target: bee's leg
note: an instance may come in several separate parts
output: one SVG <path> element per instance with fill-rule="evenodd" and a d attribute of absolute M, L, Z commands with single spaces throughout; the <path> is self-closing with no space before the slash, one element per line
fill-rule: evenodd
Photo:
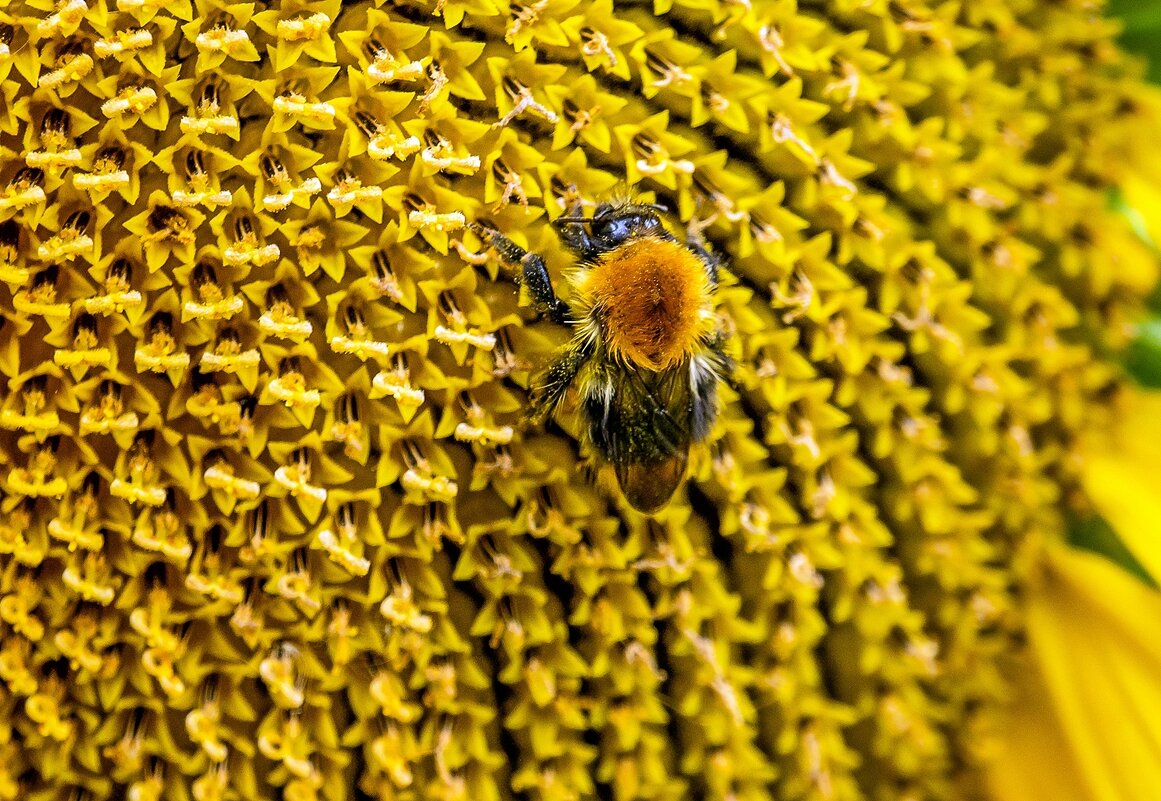
<path fill-rule="evenodd" d="M 553 226 L 563 244 L 576 254 L 584 256 L 594 252 L 594 243 L 584 224 L 576 222 L 564 222 L 554 221 Z"/>
<path fill-rule="evenodd" d="M 528 252 L 499 232 L 481 225 L 475 224 L 471 228 L 479 235 L 508 263 L 520 266 L 522 271 L 519 281 L 528 288 L 537 311 L 546 314 L 553 321 L 562 324 L 566 322 L 569 315 L 569 306 L 556 296 L 542 256 Z"/>
<path fill-rule="evenodd" d="M 593 241 L 583 222 L 568 222 L 557 219 L 552 224 L 563 244 L 575 253 L 582 256 L 589 254 L 593 249 Z M 563 217 L 564 220 L 573 220 L 580 219 L 585 217 L 583 204 L 577 196 L 572 201 Z M 575 190 L 575 186 L 571 188 Z"/>
<path fill-rule="evenodd" d="M 539 378 L 533 389 L 531 400 L 532 412 L 532 419 L 537 422 L 541 422 L 549 416 L 561 402 L 591 354 L 590 349 L 583 345 L 572 344 L 566 347 Z"/>
<path fill-rule="evenodd" d="M 712 285 L 716 287 L 718 283 L 718 276 L 721 263 L 720 259 L 709 250 L 702 232 L 714 222 L 717 217 L 716 213 L 703 220 L 691 219 L 687 226 L 686 247 L 700 258 Z"/>

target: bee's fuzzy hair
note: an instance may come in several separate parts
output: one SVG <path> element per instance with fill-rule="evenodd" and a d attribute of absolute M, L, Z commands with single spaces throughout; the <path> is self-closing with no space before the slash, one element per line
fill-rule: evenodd
<path fill-rule="evenodd" d="M 702 349 L 714 330 L 712 287 L 703 263 L 683 245 L 671 240 L 644 236 L 602 255 L 598 262 L 571 275 L 575 288 L 574 307 L 580 335 L 601 345 L 613 359 L 654 371 L 664 370 L 685 362 Z"/>

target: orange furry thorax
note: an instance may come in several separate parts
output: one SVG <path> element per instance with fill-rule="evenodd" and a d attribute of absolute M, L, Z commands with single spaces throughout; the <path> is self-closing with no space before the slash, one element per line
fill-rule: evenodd
<path fill-rule="evenodd" d="M 676 366 L 690 357 L 713 330 L 712 288 L 705 267 L 695 254 L 679 243 L 654 237 L 642 237 L 605 253 L 592 268 L 581 272 L 575 279 L 583 305 L 588 307 L 588 314 L 601 327 L 606 347 L 614 357 L 656 371 Z"/>

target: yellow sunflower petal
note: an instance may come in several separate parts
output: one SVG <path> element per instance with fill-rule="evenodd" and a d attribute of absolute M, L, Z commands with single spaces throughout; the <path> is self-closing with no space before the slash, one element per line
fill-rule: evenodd
<path fill-rule="evenodd" d="M 1145 229 L 1153 243 L 1161 243 L 1161 186 L 1156 179 L 1135 174 L 1125 176 L 1121 183 L 1121 188 L 1126 204 L 1135 212 L 1141 216 Z"/>
<path fill-rule="evenodd" d="M 1161 538 L 1158 534 L 1158 523 L 1161 519 L 1161 474 L 1156 469 L 1157 444 L 1161 439 L 1161 393 L 1127 392 L 1116 425 L 1109 433 L 1090 437 L 1082 477 L 1084 487 L 1099 511 L 1108 521 L 1129 550 L 1155 579 L 1161 576 Z"/>
<path fill-rule="evenodd" d="M 1050 798 L 1074 801 L 1133 801 L 1154 798 L 1161 783 L 1161 719 L 1155 713 L 1161 706 L 1161 642 L 1156 623 L 1161 617 L 1161 596 L 1100 556 L 1055 547 L 1047 556 L 1043 577 L 1029 593 L 1027 664 L 1020 669 L 1015 704 L 1003 731 L 999 757 L 989 778 L 995 801 L 1025 801 Z"/>

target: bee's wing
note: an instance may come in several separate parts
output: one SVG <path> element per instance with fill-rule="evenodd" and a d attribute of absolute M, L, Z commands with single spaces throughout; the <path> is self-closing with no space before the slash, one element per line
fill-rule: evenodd
<path fill-rule="evenodd" d="M 689 374 L 688 370 L 672 370 L 662 374 L 646 373 L 630 368 L 625 370 L 623 380 L 618 388 L 622 395 L 615 403 L 623 417 L 621 426 L 615 426 L 607 433 L 613 447 L 611 458 L 621 488 L 630 504 L 640 511 L 651 515 L 666 504 L 684 479 L 690 443 L 690 409 L 691 403 Z"/>
<path fill-rule="evenodd" d="M 691 441 L 690 416 L 692 402 L 690 373 L 687 369 L 675 368 L 661 373 L 644 373 L 636 370 L 637 382 L 648 405 L 653 410 L 654 422 L 659 433 L 664 435 L 672 447 L 671 453 L 687 452 Z"/>
<path fill-rule="evenodd" d="M 677 453 L 687 451 L 690 442 L 689 423 L 689 383 L 687 371 L 675 370 L 660 374 L 644 371 L 628 366 L 620 366 L 612 370 L 608 378 L 611 390 L 607 395 L 595 399 L 597 408 L 589 408 L 592 438 L 599 451 L 614 464 L 646 464 L 658 462 Z"/>

